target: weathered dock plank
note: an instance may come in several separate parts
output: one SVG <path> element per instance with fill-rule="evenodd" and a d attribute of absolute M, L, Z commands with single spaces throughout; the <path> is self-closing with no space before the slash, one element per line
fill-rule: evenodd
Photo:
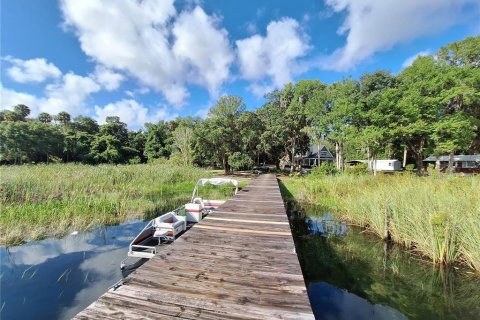
<path fill-rule="evenodd" d="M 290 227 L 277 181 L 273 174 L 260 176 L 224 204 L 215 212 L 194 226 L 185 234 L 127 277 L 122 286 L 101 296 L 98 300 L 77 315 L 75 319 L 167 319 L 171 318 L 194 319 L 314 319 L 309 302 L 300 266 L 295 251 Z"/>

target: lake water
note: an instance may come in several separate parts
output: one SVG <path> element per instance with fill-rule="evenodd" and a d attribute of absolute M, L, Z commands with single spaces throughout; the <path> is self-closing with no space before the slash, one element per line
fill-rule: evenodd
<path fill-rule="evenodd" d="M 299 257 L 302 267 L 312 308 L 317 319 L 480 319 L 480 278 L 463 270 L 434 268 L 430 265 L 396 247 L 391 247 L 376 239 L 333 219 L 328 214 L 318 219 L 294 219 L 294 236 Z M 9 248 L 1 247 L 0 291 L 1 319 L 69 319 L 86 307 L 123 277 L 119 264 L 126 256 L 129 241 L 144 227 L 145 222 L 133 222 L 120 225 L 100 228 L 93 231 L 69 236 L 62 239 L 47 239 Z"/>
<path fill-rule="evenodd" d="M 389 245 L 372 236 L 362 233 L 362 230 L 349 227 L 344 223 L 333 220 L 329 214 L 322 217 L 313 219 L 296 219 L 294 225 L 295 240 L 300 262 L 302 267 L 312 308 L 317 319 L 480 319 L 480 277 L 466 270 L 455 268 L 444 269 L 437 268 L 397 247 Z"/>
<path fill-rule="evenodd" d="M 71 235 L 61 239 L 47 239 L 9 248 L 0 247 L 1 262 L 0 275 L 0 302 L 2 310 L 0 314 L 0 319 L 70 319 L 94 301 L 110 287 L 122 278 L 120 263 L 126 256 L 128 245 L 133 237 L 144 227 L 145 222 L 134 222 L 115 226 L 100 228 L 90 232 Z"/>

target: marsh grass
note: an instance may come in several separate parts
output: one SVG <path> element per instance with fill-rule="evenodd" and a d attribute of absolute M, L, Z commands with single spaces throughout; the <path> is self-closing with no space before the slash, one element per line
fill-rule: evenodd
<path fill-rule="evenodd" d="M 176 166 L 167 163 L 123 165 L 105 165 L 93 166 L 73 164 L 32 165 L 0 167 L 0 244 L 17 244 L 30 239 L 38 239 L 50 236 L 62 236 L 75 230 L 83 231 L 99 225 L 108 225 L 117 224 L 133 218 L 150 219 L 160 214 L 177 207 L 189 200 L 195 183 L 199 178 L 212 176 L 206 171 L 198 168 Z M 205 190 L 206 196 L 214 196 L 225 199 L 233 192 L 227 188 L 207 189 Z"/>
<path fill-rule="evenodd" d="M 462 262 L 474 269 L 480 271 L 480 176 L 469 177 L 437 175 L 429 177 L 419 177 L 412 175 L 385 175 L 376 177 L 365 175 L 339 175 L 318 177 L 310 176 L 302 178 L 286 178 L 281 181 L 299 202 L 315 204 L 319 215 L 323 215 L 325 211 L 330 211 L 337 218 L 346 220 L 353 224 L 360 226 L 383 238 L 387 211 L 390 216 L 389 230 L 392 240 L 404 246 L 410 251 L 428 258 L 435 264 L 447 264 L 455 262 Z"/>

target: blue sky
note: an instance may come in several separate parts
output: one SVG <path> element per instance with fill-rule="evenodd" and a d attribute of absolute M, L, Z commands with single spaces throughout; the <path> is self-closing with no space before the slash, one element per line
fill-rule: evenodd
<path fill-rule="evenodd" d="M 475 0 L 385 0 L 266 1 L 112 0 L 1 0 L 1 109 L 7 109 L 19 103 L 29 105 L 34 116 L 41 112 L 57 113 L 64 110 L 74 115 L 89 115 L 102 123 L 107 115 L 118 115 L 133 129 L 141 128 L 144 123 L 190 115 L 204 116 L 220 95 L 229 94 L 242 96 L 250 110 L 264 104 L 263 94 L 288 82 L 303 79 L 318 79 L 329 83 L 351 76 L 357 79 L 362 73 L 382 69 L 400 72 L 416 55 L 433 53 L 442 45 L 480 33 L 480 3 Z"/>

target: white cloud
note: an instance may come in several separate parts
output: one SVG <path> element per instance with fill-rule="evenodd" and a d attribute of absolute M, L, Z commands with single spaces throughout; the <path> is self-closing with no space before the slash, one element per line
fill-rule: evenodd
<path fill-rule="evenodd" d="M 143 85 L 148 86 L 162 93 L 171 104 L 181 106 L 189 95 L 186 88 L 187 84 L 196 84 L 206 88 L 214 94 L 228 77 L 230 65 L 233 59 L 226 31 L 217 27 L 217 19 L 208 15 L 198 6 L 178 14 L 173 4 L 173 0 L 146 0 L 142 1 L 124 0 L 107 0 L 103 1 L 91 0 L 60 0 L 66 26 L 72 28 L 78 37 L 83 51 L 98 63 L 115 70 L 121 71 L 134 77 Z"/>
<path fill-rule="evenodd" d="M 256 97 L 264 97 L 266 93 L 271 92 L 275 89 L 275 87 L 271 85 L 263 83 L 257 83 L 259 82 L 255 83 L 252 83 L 252 84 L 248 86 L 248 90 L 253 93 Z"/>
<path fill-rule="evenodd" d="M 131 99 L 126 99 L 107 104 L 103 107 L 95 106 L 95 117 L 100 124 L 105 123 L 106 116 L 118 116 L 122 122 L 127 123 L 131 129 L 138 129 L 144 126 L 146 122 L 156 123 L 160 120 L 171 120 L 179 115 L 175 113 L 171 115 L 165 107 L 159 108 L 153 112 L 149 111 L 149 109 L 136 101 Z"/>
<path fill-rule="evenodd" d="M 37 58 L 28 60 L 24 60 L 11 57 L 12 56 L 8 56 L 3 58 L 12 65 L 7 70 L 8 75 L 15 81 L 20 83 L 35 82 L 42 82 L 50 78 L 57 78 L 61 76 L 61 71 L 52 63 L 47 62 L 44 58 Z"/>
<path fill-rule="evenodd" d="M 270 22 L 267 28 L 267 32 L 265 37 L 257 34 L 245 39 L 236 41 L 241 75 L 245 79 L 256 81 L 260 81 L 267 78 L 271 81 L 273 86 L 279 87 L 291 81 L 293 76 L 301 71 L 300 64 L 298 60 L 305 55 L 310 48 L 308 43 L 308 39 L 301 29 L 299 24 L 296 20 L 289 18 L 280 19 L 282 20 Z"/>
<path fill-rule="evenodd" d="M 208 113 L 210 109 L 209 107 L 205 107 L 207 108 L 198 109 L 196 113 L 195 114 L 196 117 L 199 117 L 203 119 L 206 119 L 208 115 Z"/>
<path fill-rule="evenodd" d="M 42 98 L 39 102 L 40 111 L 55 114 L 64 111 L 71 113 L 73 115 L 84 114 L 88 113 L 88 109 L 85 106 L 85 100 L 93 93 L 98 92 L 102 87 L 89 77 L 85 77 L 71 73 L 67 73 L 62 77 L 61 81 L 48 85 L 45 90 L 45 98 Z"/>
<path fill-rule="evenodd" d="M 215 19 L 207 15 L 200 7 L 196 7 L 193 11 L 187 12 L 183 12 L 177 19 L 174 25 L 172 32 L 176 39 L 172 50 L 175 56 L 183 62 L 182 64 L 190 68 L 188 76 L 192 78 L 192 82 L 205 86 L 211 92 L 215 92 L 220 86 L 222 82 L 226 80 L 229 74 L 229 67 L 233 61 L 233 55 L 229 43 L 226 29 L 217 29 Z"/>
<path fill-rule="evenodd" d="M 325 69 L 344 71 L 352 68 L 359 63 L 369 58 L 377 52 L 388 50 L 398 43 L 404 43 L 425 36 L 439 33 L 458 23 L 466 20 L 463 10 L 467 3 L 478 4 L 478 0 L 432 0 L 428 1 L 408 0 L 389 1 L 379 0 L 326 0 L 327 4 L 336 12 L 346 11 L 347 15 L 344 22 L 338 31 L 339 35 L 346 35 L 346 43 L 344 47 L 338 49 L 330 56 L 322 60 L 321 67 Z"/>
<path fill-rule="evenodd" d="M 404 61 L 402 65 L 402 69 L 406 68 L 412 65 L 415 60 L 420 56 L 427 56 L 431 54 L 431 51 L 427 50 L 423 51 L 421 51 L 417 53 L 412 56 L 411 56 Z"/>
<path fill-rule="evenodd" d="M 31 111 L 31 115 L 35 115 L 38 114 L 38 99 L 33 95 L 26 93 L 19 92 L 6 88 L 0 83 L 0 95 L 1 101 L 0 110 L 12 110 L 14 106 L 19 104 L 23 104 L 29 107 Z"/>
<path fill-rule="evenodd" d="M 257 26 L 255 22 L 254 21 L 250 21 L 246 23 L 245 26 L 246 31 L 250 34 L 254 34 L 257 33 Z"/>
<path fill-rule="evenodd" d="M 108 91 L 112 91 L 118 89 L 122 81 L 125 79 L 123 75 L 115 72 L 103 66 L 96 66 L 93 78 Z"/>

